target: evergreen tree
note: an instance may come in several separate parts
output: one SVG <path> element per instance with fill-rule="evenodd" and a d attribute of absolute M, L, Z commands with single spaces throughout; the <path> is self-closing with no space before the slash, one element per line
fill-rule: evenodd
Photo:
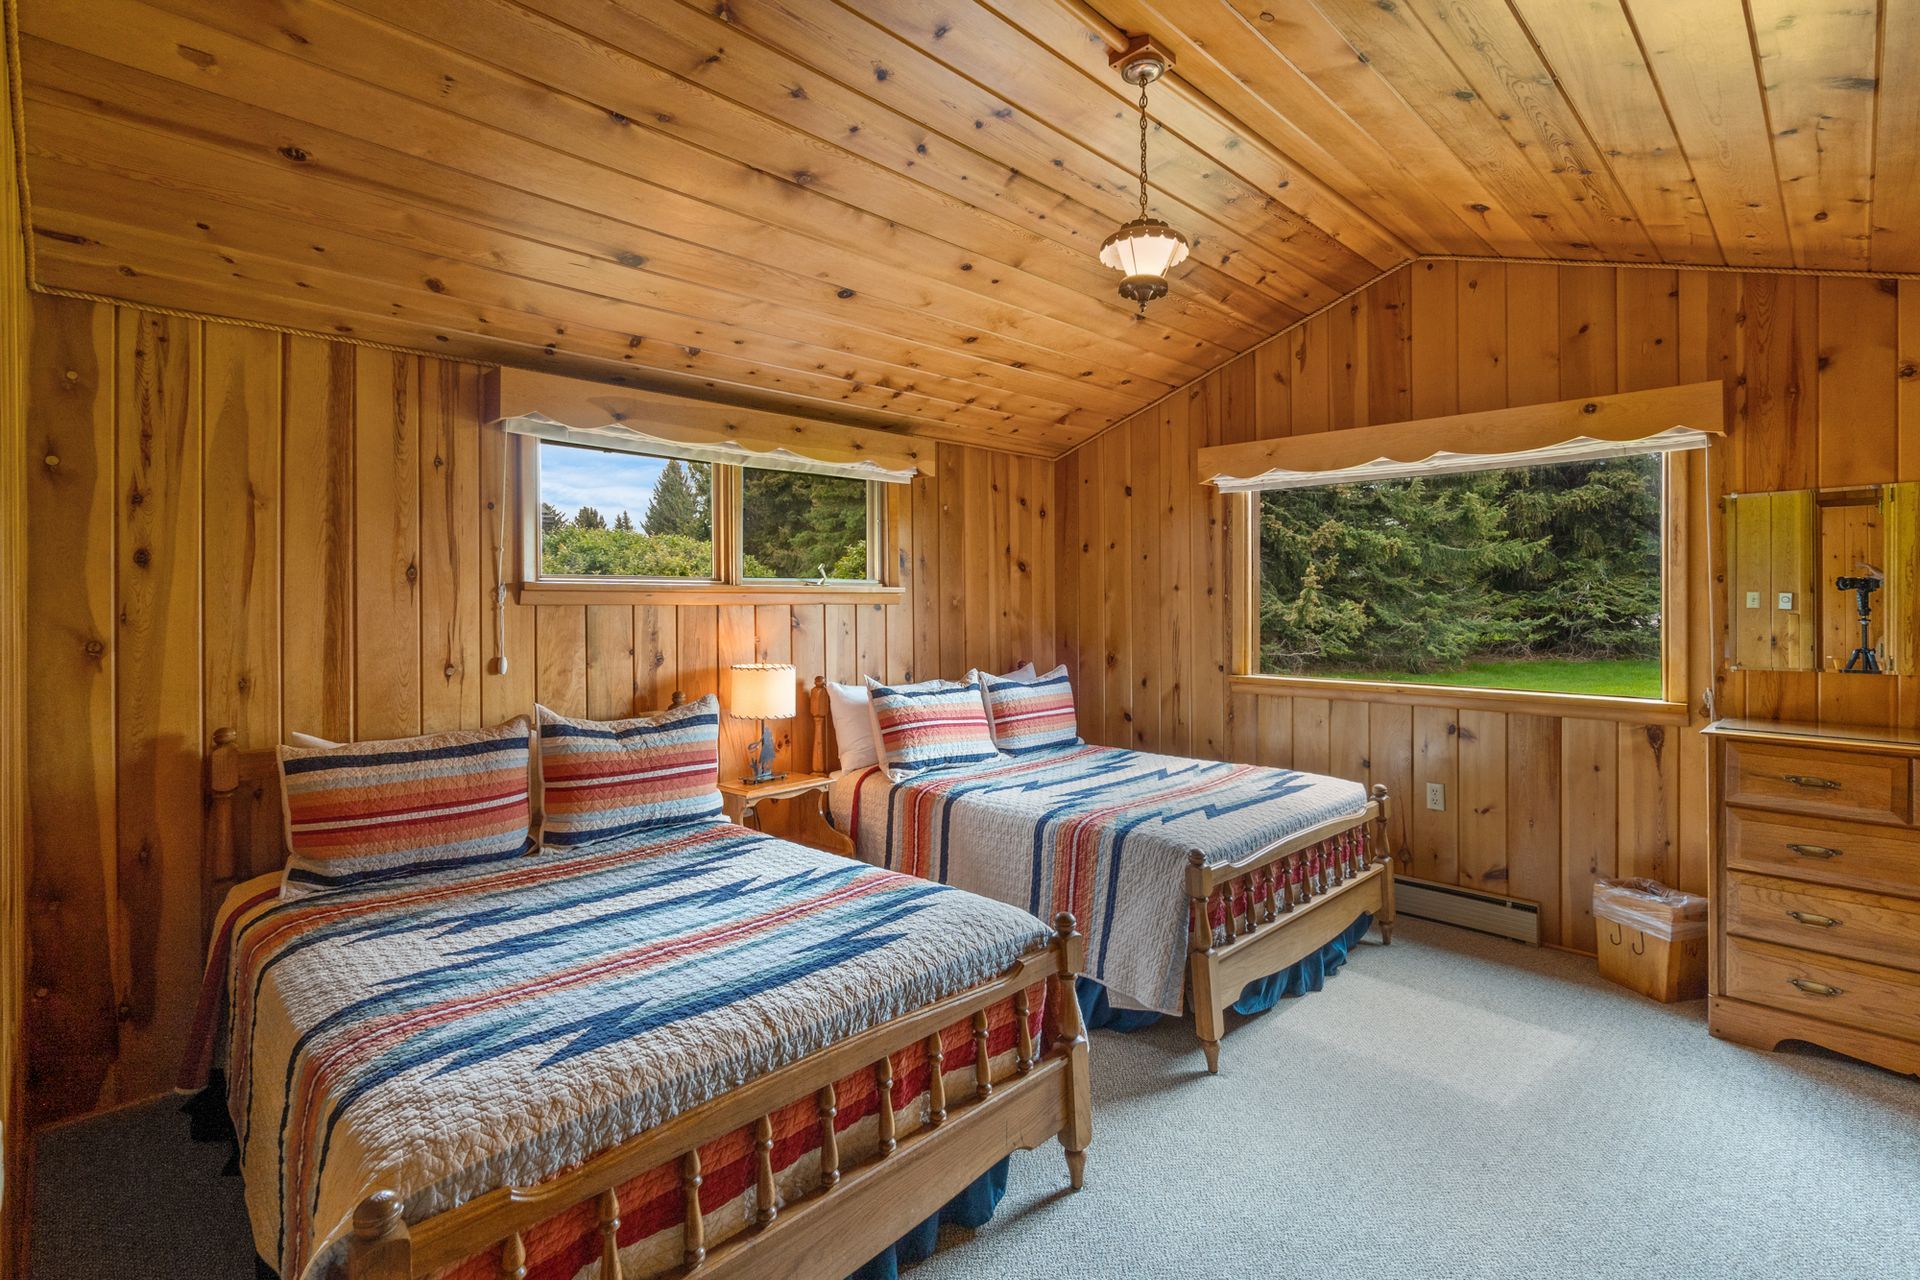
<path fill-rule="evenodd" d="M 549 533 L 567 527 L 568 522 L 564 514 L 550 504 L 542 503 L 540 516 L 542 531 Z"/>
<path fill-rule="evenodd" d="M 1260 500 L 1262 670 L 1357 669 L 1432 671 L 1478 657 L 1657 657 L 1660 619 L 1660 467 L 1654 456 L 1270 493 Z"/>
<path fill-rule="evenodd" d="M 692 478 L 697 526 L 702 531 L 709 529 L 711 525 L 712 466 L 703 464 L 689 464 L 687 468 Z"/>
<path fill-rule="evenodd" d="M 656 483 L 642 524 L 646 532 L 656 536 L 674 534 L 696 539 L 707 534 L 707 526 L 698 507 L 694 483 L 689 481 L 688 470 L 678 459 L 668 459 Z M 698 471 L 707 472 L 709 468 L 701 467 Z"/>
<path fill-rule="evenodd" d="M 768 572 L 764 576 L 805 579 L 819 577 L 823 567 L 832 579 L 858 579 L 866 576 L 867 490 L 866 481 L 802 473 L 748 468 L 743 475 L 743 545 Z"/>
<path fill-rule="evenodd" d="M 634 531 L 634 525 L 628 512 L 623 509 L 614 522 L 613 529 L 620 532 L 630 533 Z"/>
<path fill-rule="evenodd" d="M 575 517 L 575 527 L 585 530 L 606 529 L 606 522 L 596 508 L 589 506 L 582 506 Z"/>

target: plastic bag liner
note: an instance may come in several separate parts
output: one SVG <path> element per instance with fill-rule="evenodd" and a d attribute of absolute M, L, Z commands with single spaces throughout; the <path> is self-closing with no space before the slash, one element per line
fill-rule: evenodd
<path fill-rule="evenodd" d="M 1683 892 L 1647 878 L 1603 879 L 1595 881 L 1592 910 L 1596 917 L 1639 930 L 1652 937 L 1668 941 L 1703 938 L 1707 931 L 1707 898 Z"/>

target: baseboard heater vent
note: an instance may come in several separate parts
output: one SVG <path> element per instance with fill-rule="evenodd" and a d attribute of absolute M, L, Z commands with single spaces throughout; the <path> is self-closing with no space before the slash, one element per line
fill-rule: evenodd
<path fill-rule="evenodd" d="M 1537 946 L 1540 942 L 1539 907 L 1534 903 L 1505 898 L 1469 889 L 1400 877 L 1395 878 L 1395 904 L 1397 914 L 1429 920 L 1511 939 Z"/>

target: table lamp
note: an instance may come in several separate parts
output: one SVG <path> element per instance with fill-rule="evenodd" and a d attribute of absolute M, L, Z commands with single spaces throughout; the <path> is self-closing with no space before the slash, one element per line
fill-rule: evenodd
<path fill-rule="evenodd" d="M 776 749 L 769 721 L 791 719 L 796 713 L 796 691 L 795 668 L 787 664 L 753 663 L 733 665 L 728 713 L 735 718 L 761 721 L 761 736 L 757 747 L 749 747 L 749 757 L 754 772 L 742 781 L 754 784 L 771 782 L 784 775 L 776 775 L 773 770 Z"/>

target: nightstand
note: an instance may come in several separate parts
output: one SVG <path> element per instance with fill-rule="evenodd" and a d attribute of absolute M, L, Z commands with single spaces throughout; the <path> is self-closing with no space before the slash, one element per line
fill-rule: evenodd
<path fill-rule="evenodd" d="M 855 856 L 851 839 L 833 828 L 829 819 L 828 796 L 833 781 L 828 775 L 811 773 L 792 773 L 767 783 L 751 783 L 735 779 L 721 781 L 719 787 L 728 819 L 749 829 L 761 830 L 756 806 L 769 801 L 808 799 L 798 807 L 806 830 L 785 837 L 800 843 L 845 856 Z"/>

